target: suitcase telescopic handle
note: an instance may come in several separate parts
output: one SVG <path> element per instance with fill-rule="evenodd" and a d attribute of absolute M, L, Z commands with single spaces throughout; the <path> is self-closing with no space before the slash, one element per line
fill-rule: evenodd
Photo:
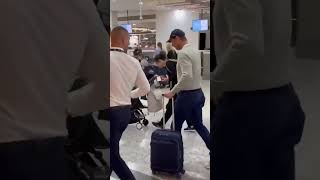
<path fill-rule="evenodd" d="M 173 96 L 171 100 L 172 102 L 172 119 L 173 119 L 172 123 L 173 131 L 175 131 L 175 119 L 174 104 L 174 98 Z M 163 124 L 163 129 L 165 129 L 165 98 L 163 95 L 163 101 L 162 99 L 163 105 L 163 118 L 162 116 Z M 172 82 L 170 82 L 170 90 L 172 87 Z"/>
<path fill-rule="evenodd" d="M 172 97 L 172 118 L 173 120 L 172 121 L 173 131 L 175 131 L 175 108 L 174 97 Z"/>
<path fill-rule="evenodd" d="M 163 106 L 162 111 L 163 111 L 162 120 L 163 124 L 162 129 L 165 129 L 165 98 L 166 97 L 162 96 L 163 97 L 162 102 L 163 102 Z"/>

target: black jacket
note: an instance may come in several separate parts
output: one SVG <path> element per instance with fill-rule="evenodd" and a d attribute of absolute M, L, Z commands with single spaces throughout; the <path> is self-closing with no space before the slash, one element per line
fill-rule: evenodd
<path fill-rule="evenodd" d="M 177 79 L 177 72 L 176 68 L 177 62 L 169 60 L 168 60 L 166 64 L 166 67 L 170 82 L 172 82 L 172 87 L 177 84 L 178 80 Z"/>
<path fill-rule="evenodd" d="M 177 54 L 174 50 L 170 50 L 167 54 L 167 58 L 170 59 L 177 59 Z"/>

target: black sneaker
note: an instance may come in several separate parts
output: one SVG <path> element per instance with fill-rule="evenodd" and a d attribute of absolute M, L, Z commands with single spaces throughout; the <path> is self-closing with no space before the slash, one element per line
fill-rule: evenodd
<path fill-rule="evenodd" d="M 152 122 L 153 125 L 158 128 L 163 128 L 163 124 L 160 120 L 160 122 Z"/>
<path fill-rule="evenodd" d="M 195 131 L 194 127 L 192 126 L 189 126 L 183 130 L 185 131 L 189 131 L 190 132 Z"/>

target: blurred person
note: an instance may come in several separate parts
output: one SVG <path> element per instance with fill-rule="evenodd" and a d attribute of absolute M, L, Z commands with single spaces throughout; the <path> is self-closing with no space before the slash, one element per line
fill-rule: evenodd
<path fill-rule="evenodd" d="M 143 69 L 150 64 L 148 62 L 143 56 L 143 52 L 141 48 L 136 48 L 133 53 L 135 58 L 138 60 L 139 60 L 140 64 L 142 68 Z"/>
<path fill-rule="evenodd" d="M 109 90 L 107 82 L 108 76 L 107 61 L 108 57 L 107 34 L 92 1 L 80 1 L 76 0 L 64 1 L 23 1 L 1 0 L 0 5 L 2 15 L 0 19 L 3 23 L 3 28 L 0 29 L 1 49 L 0 78 L 3 86 L 0 90 L 0 170 L 1 168 L 0 179 L 65 180 L 73 178 L 69 170 L 64 147 L 67 134 L 66 120 L 68 115 L 79 116 L 98 110 L 106 108 L 108 99 L 107 95 Z M 68 93 L 76 77 L 86 79 L 87 85 L 75 91 Z"/>
<path fill-rule="evenodd" d="M 213 102 L 217 103 L 213 124 L 214 149 L 213 158 L 214 169 L 213 176 L 214 180 L 232 180 L 236 179 L 257 180 L 295 180 L 295 174 L 295 145 L 299 143 L 302 135 L 305 117 L 298 98 L 292 85 L 289 73 L 289 68 L 291 53 L 290 47 L 291 27 L 291 0 L 216 0 L 214 14 L 215 30 L 215 46 L 217 58 L 217 66 L 211 77 L 213 94 L 215 98 Z"/>
<path fill-rule="evenodd" d="M 133 52 L 133 54 L 134 58 L 135 58 L 141 63 L 143 56 L 142 58 L 143 53 L 142 55 L 142 49 L 140 48 L 135 48 Z"/>
<path fill-rule="evenodd" d="M 161 42 L 159 42 L 158 41 L 157 46 L 154 53 L 154 57 L 160 53 L 162 50 L 163 52 L 163 47 Z"/>
<path fill-rule="evenodd" d="M 167 51 L 167 58 L 170 60 L 177 60 L 177 54 L 175 50 L 172 45 L 172 43 L 168 42 L 167 43 L 167 47 L 166 45 Z"/>
<path fill-rule="evenodd" d="M 139 63 L 135 58 L 130 56 L 125 53 L 127 51 L 129 43 L 129 32 L 124 28 L 120 26 L 114 28 L 111 33 L 110 72 L 110 107 L 109 111 L 110 119 L 110 142 L 111 146 L 110 148 L 111 168 L 118 176 L 122 180 L 134 180 L 135 178 L 130 170 L 120 155 L 119 148 L 119 144 L 122 134 L 126 129 L 131 119 L 131 99 L 137 98 L 146 95 L 150 90 L 150 85 Z"/>

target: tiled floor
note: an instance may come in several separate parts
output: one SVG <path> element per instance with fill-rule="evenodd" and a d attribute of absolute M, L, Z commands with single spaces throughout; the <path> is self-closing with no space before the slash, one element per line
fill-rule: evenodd
<path fill-rule="evenodd" d="M 162 112 L 157 113 L 148 114 L 147 118 L 150 122 L 149 126 L 142 130 L 138 130 L 134 125 L 130 125 L 125 132 L 120 143 L 121 147 L 120 148 L 121 154 L 123 158 L 127 163 L 129 167 L 133 170 L 137 180 L 161 179 L 166 180 L 176 179 L 176 177 L 171 177 L 167 175 L 157 176 L 152 175 L 150 167 L 150 144 L 151 136 L 152 132 L 156 129 L 151 123 L 153 121 L 157 121 L 161 118 Z M 210 170 L 206 168 L 210 160 L 209 156 L 209 152 L 206 147 L 204 143 L 200 137 L 196 132 L 182 132 L 183 137 L 185 154 L 184 157 L 184 167 L 187 173 L 180 179 L 189 180 L 206 180 L 210 179 Z M 210 85 L 209 81 L 202 81 L 202 87 L 206 97 L 207 101 L 203 110 L 203 120 L 206 127 L 210 130 L 210 105 L 209 101 L 210 95 L 209 89 Z M 113 174 L 111 179 L 115 179 L 116 175 Z"/>

